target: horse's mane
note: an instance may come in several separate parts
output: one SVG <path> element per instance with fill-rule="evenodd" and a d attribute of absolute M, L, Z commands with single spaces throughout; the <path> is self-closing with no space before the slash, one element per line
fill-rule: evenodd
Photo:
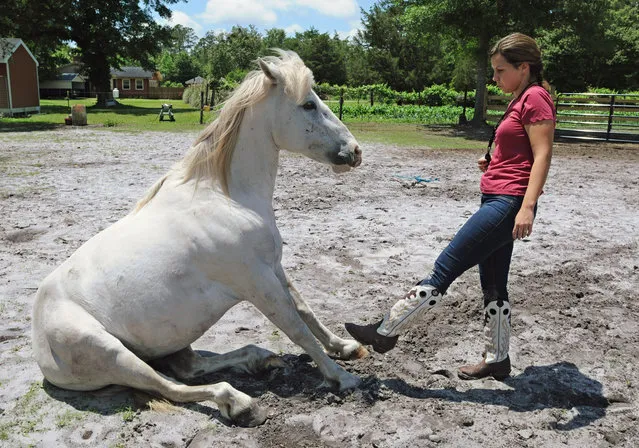
<path fill-rule="evenodd" d="M 240 127 L 245 111 L 266 97 L 273 84 L 261 70 L 254 70 L 247 74 L 244 80 L 223 104 L 218 117 L 201 133 L 180 164 L 183 183 L 193 179 L 197 182 L 203 178 L 213 178 L 218 179 L 223 192 L 229 196 L 228 184 L 230 172 L 230 166 Z M 312 73 L 295 52 L 273 49 L 277 56 L 266 56 L 261 60 L 277 70 L 284 88 L 284 93 L 300 104 L 314 85 Z M 155 196 L 162 186 L 167 175 L 155 184 L 137 204 L 136 210 L 141 209 Z"/>

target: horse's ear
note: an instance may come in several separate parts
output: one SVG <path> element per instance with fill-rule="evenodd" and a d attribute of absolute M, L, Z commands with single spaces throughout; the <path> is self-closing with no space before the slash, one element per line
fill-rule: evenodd
<path fill-rule="evenodd" d="M 262 59 L 258 59 L 258 63 L 262 71 L 273 84 L 277 84 L 279 76 L 279 70 L 274 66 L 269 64 Z"/>

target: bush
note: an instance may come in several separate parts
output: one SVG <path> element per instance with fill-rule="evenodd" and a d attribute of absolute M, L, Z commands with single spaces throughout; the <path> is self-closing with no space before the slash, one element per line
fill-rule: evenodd
<path fill-rule="evenodd" d="M 202 107 L 201 100 L 201 88 L 198 86 L 195 87 L 191 86 L 185 89 L 183 93 L 183 97 L 182 98 L 184 102 L 198 109 Z"/>

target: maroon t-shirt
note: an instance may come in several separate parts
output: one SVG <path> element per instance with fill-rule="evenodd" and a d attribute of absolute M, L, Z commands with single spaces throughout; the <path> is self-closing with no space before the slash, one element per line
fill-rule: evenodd
<path fill-rule="evenodd" d="M 529 139 L 524 126 L 533 123 L 544 120 L 552 120 L 556 122 L 555 108 L 550 94 L 541 86 L 535 85 L 527 89 L 521 97 L 515 100 L 510 106 L 511 110 L 498 127 L 494 141 L 495 149 L 487 170 L 481 177 L 480 188 L 481 192 L 487 194 L 502 194 L 518 196 L 524 196 L 528 185 L 532 165 L 534 159 Z"/>

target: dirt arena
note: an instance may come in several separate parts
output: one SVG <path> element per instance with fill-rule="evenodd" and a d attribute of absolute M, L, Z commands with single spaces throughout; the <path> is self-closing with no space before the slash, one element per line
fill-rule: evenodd
<path fill-rule="evenodd" d="M 202 378 L 198 383 L 226 380 L 270 409 L 270 419 L 259 428 L 237 428 L 222 418 L 212 401 L 149 409 L 145 396 L 116 386 L 90 393 L 66 392 L 46 383 L 31 355 L 30 317 L 34 294 L 41 280 L 90 237 L 128 213 L 146 189 L 182 156 L 196 135 L 185 133 L 132 133 L 68 128 L 28 133 L 0 133 L 0 446 L 13 447 L 444 447 L 577 447 L 638 446 L 639 294 L 639 145 L 558 143 L 532 236 L 515 244 L 510 281 L 513 327 L 511 350 L 514 372 L 508 380 L 461 381 L 455 376 L 457 366 L 479 360 L 482 349 L 482 305 L 477 269 L 470 270 L 451 286 L 443 305 L 402 338 L 394 351 L 340 364 L 363 379 L 359 389 L 345 394 L 318 389 L 322 377 L 306 355 L 247 302 L 237 306 L 193 345 L 200 351 L 220 353 L 252 343 L 281 354 L 290 367 L 254 377 L 228 371 Z M 345 336 L 344 321 L 369 322 L 377 318 L 416 281 L 427 275 L 438 253 L 478 206 L 479 172 L 474 164 L 482 150 L 404 148 L 362 143 L 364 162 L 360 169 L 341 175 L 303 157 L 283 153 L 274 204 L 284 243 L 284 266 L 319 318 L 336 333 Z"/>

